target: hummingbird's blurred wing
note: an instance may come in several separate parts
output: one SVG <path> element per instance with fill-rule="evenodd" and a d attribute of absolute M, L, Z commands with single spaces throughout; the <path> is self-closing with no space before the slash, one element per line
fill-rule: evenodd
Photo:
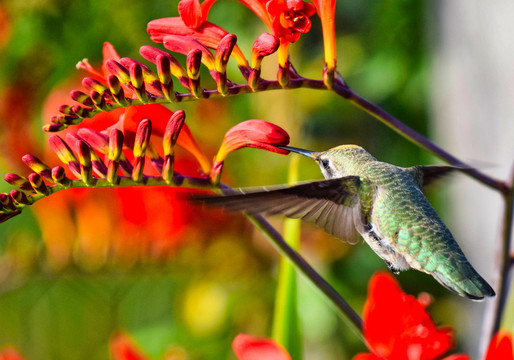
<path fill-rule="evenodd" d="M 427 166 L 419 165 L 415 166 L 404 169 L 411 173 L 416 179 L 420 185 L 421 189 L 422 189 L 443 177 L 455 171 L 461 171 L 467 169 L 459 167 L 447 165 L 429 165 Z"/>
<path fill-rule="evenodd" d="M 234 211 L 244 211 L 250 214 L 279 214 L 313 223 L 323 228 L 326 232 L 352 244 L 358 242 L 360 233 L 364 227 L 358 194 L 361 181 L 357 175 L 339 178 L 305 183 L 299 185 L 262 188 L 231 190 L 230 194 L 218 196 L 192 196 L 190 200 L 202 202 L 210 206 L 215 206 Z"/>

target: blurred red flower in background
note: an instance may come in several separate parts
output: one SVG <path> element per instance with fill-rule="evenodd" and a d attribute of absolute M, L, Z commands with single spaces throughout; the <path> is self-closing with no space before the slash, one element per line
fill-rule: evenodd
<path fill-rule="evenodd" d="M 13 348 L 9 347 L 5 348 L 0 351 L 0 360 L 24 360 L 25 358 L 18 353 L 18 351 Z"/>
<path fill-rule="evenodd" d="M 127 334 L 120 332 L 114 335 L 111 339 L 110 344 L 110 349 L 113 360 L 144 360 L 148 359 L 143 353 L 135 344 L 130 338 Z"/>
<path fill-rule="evenodd" d="M 234 338 L 232 345 L 233 350 L 238 360 L 260 360 L 264 359 L 269 360 L 291 360 L 290 356 L 284 348 L 273 340 L 265 338 L 259 338 L 244 334 L 240 334 Z"/>

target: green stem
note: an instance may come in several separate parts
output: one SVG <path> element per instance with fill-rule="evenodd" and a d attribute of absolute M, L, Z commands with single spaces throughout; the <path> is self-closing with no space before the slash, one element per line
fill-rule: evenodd
<path fill-rule="evenodd" d="M 278 285 L 275 300 L 272 335 L 275 340 L 286 348 L 293 359 L 302 359 L 302 349 L 300 331 L 300 327 L 297 309 L 297 292 L 296 273 L 294 268 L 290 262 L 284 257 L 280 257 L 279 266 Z M 297 252 L 300 243 L 301 223 L 299 219 L 290 219 L 286 218 L 284 221 L 284 240 Z M 290 162 L 288 181 L 289 185 L 298 181 L 298 156 L 292 156 Z"/>

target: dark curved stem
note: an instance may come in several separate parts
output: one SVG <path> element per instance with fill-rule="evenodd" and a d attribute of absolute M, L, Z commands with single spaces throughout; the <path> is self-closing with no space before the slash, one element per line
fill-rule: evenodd
<path fill-rule="evenodd" d="M 255 215 L 245 214 L 246 217 L 269 239 L 280 254 L 290 260 L 297 270 L 304 274 L 307 278 L 311 280 L 315 286 L 323 292 L 332 302 L 348 319 L 353 326 L 362 337 L 363 330 L 362 321 L 360 317 L 339 293 L 318 273 L 310 265 L 303 257 L 299 254 L 285 241 L 280 233 L 265 219 L 260 215 Z M 229 193 L 233 189 L 220 182 L 220 187 L 225 193 Z"/>
<path fill-rule="evenodd" d="M 507 282 L 509 278 L 509 272 L 513 264 L 510 252 L 512 237 L 512 233 L 514 209 L 514 166 L 513 166 L 510 177 L 508 193 L 504 197 L 504 212 L 502 226 L 502 239 L 501 258 L 500 279 L 500 283 L 498 288 L 497 301 L 494 317 L 494 321 L 491 336 L 499 330 L 501 323 L 501 321 L 508 295 L 508 286 Z"/>
<path fill-rule="evenodd" d="M 264 233 L 282 255 L 289 259 L 295 267 L 314 283 L 314 285 L 324 293 L 332 302 L 347 318 L 356 330 L 362 335 L 363 330 L 361 318 L 338 292 L 318 273 L 294 250 L 293 250 L 276 230 L 260 215 L 250 215 L 246 214 L 247 218 L 258 228 Z"/>
<path fill-rule="evenodd" d="M 484 184 L 501 192 L 504 196 L 509 192 L 507 184 L 499 180 L 493 178 L 477 170 L 463 162 L 435 144 L 430 140 L 417 132 L 378 106 L 361 97 L 351 89 L 340 79 L 334 83 L 333 90 L 339 95 L 365 111 L 388 126 L 401 135 L 419 146 L 431 152 L 438 157 L 453 165 L 463 168 L 462 171 Z"/>

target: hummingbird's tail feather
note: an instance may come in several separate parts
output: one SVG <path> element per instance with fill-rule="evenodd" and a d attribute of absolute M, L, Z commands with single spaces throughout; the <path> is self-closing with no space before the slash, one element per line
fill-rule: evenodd
<path fill-rule="evenodd" d="M 473 269 L 473 274 L 470 276 L 461 278 L 457 280 L 453 280 L 441 273 L 436 271 L 432 273 L 432 274 L 435 279 L 449 290 L 461 296 L 474 300 L 482 300 L 486 297 L 491 297 L 496 295 L 492 287 Z"/>

